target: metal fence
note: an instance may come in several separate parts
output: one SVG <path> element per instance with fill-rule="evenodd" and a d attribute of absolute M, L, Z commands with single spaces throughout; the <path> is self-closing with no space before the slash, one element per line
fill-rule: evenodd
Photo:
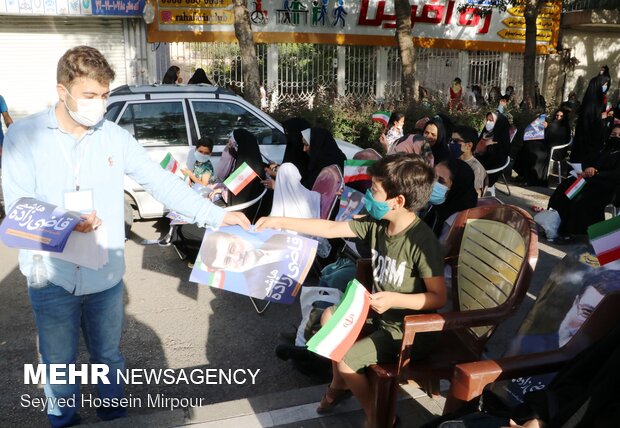
<path fill-rule="evenodd" d="M 620 9 L 620 0 L 565 0 L 562 5 L 564 12 L 582 10 L 604 9 L 605 10 L 616 10 Z"/>
<path fill-rule="evenodd" d="M 260 70 L 261 85 L 265 88 L 272 106 L 283 101 L 307 101 L 310 108 L 317 93 L 352 96 L 372 101 L 393 101 L 401 98 L 401 63 L 397 47 L 355 46 L 341 46 L 318 44 L 259 44 L 256 49 Z M 480 51 L 416 48 L 416 77 L 420 84 L 432 97 L 447 98 L 448 89 L 455 77 L 460 77 L 467 88 L 478 84 L 485 94 L 495 85 L 503 90 L 510 84 L 519 90 L 522 84 L 523 54 Z M 171 43 L 158 46 L 157 77 L 161 79 L 170 65 L 180 66 L 185 83 L 198 67 L 203 68 L 212 82 L 217 85 L 229 87 L 239 92 L 243 91 L 243 75 L 238 44 L 226 43 Z M 545 56 L 538 56 L 536 64 L 536 79 L 543 82 Z"/>

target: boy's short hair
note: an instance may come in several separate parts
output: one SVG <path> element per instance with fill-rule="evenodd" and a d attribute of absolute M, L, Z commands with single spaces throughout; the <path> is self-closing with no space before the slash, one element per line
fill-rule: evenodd
<path fill-rule="evenodd" d="M 93 79 L 103 85 L 108 85 L 115 79 L 115 72 L 101 52 L 94 48 L 81 45 L 68 50 L 65 53 L 60 59 L 57 66 L 57 82 L 69 88 L 74 81 L 79 78 L 88 78 Z"/>
<path fill-rule="evenodd" d="M 468 126 L 460 125 L 454 128 L 453 133 L 457 133 L 461 136 L 465 143 L 472 143 L 472 150 L 475 149 L 479 139 L 478 132 L 473 128 Z"/>
<path fill-rule="evenodd" d="M 396 153 L 397 154 L 388 155 L 378 161 L 369 167 L 368 171 L 374 178 L 380 182 L 387 195 L 388 200 L 402 194 L 405 199 L 405 208 L 413 212 L 417 211 L 424 207 L 428 201 L 432 192 L 433 183 L 435 177 L 433 168 L 427 164 L 418 156 L 414 154 Z"/>
<path fill-rule="evenodd" d="M 214 142 L 212 138 L 208 136 L 205 136 L 196 141 L 196 150 L 200 147 L 206 147 L 212 152 L 213 150 Z"/>

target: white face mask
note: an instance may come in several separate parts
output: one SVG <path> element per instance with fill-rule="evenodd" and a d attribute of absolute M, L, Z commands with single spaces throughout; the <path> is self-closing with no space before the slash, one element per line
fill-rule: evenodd
<path fill-rule="evenodd" d="M 492 132 L 494 128 L 495 124 L 495 122 L 491 121 L 487 121 L 485 127 L 488 132 Z"/>
<path fill-rule="evenodd" d="M 203 163 L 209 161 L 210 159 L 210 155 L 207 155 L 200 152 L 196 150 L 194 154 L 194 155 L 196 159 L 199 163 Z"/>
<path fill-rule="evenodd" d="M 85 99 L 81 98 L 76 100 L 67 89 L 66 91 L 69 96 L 77 102 L 77 111 L 75 112 L 70 109 L 67 104 L 66 98 L 64 104 L 69 114 L 74 121 L 86 127 L 93 127 L 103 119 L 106 109 L 106 100 L 100 99 Z"/>

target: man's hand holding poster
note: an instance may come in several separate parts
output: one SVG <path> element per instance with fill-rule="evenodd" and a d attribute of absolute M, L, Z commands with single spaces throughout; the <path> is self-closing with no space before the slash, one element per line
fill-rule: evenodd
<path fill-rule="evenodd" d="M 260 232 L 246 231 L 238 226 L 228 226 L 215 231 L 210 230 L 206 232 L 196 261 L 190 277 L 191 281 L 265 300 L 289 304 L 294 301 L 313 262 L 316 253 L 317 241 L 285 231 L 265 230 Z"/>

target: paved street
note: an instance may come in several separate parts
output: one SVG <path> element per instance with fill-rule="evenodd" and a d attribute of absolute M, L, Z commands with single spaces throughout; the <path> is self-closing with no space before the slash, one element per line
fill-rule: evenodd
<path fill-rule="evenodd" d="M 162 224 L 154 221 L 137 222 L 126 246 L 127 273 L 126 278 L 126 323 L 122 346 L 128 368 L 223 369 L 260 369 L 255 385 L 129 385 L 127 395 L 145 400 L 147 395 L 162 394 L 167 397 L 203 398 L 202 405 L 295 390 L 321 383 L 292 370 L 290 364 L 276 359 L 273 351 L 278 341 L 277 332 L 287 329 L 299 319 L 299 305 L 273 305 L 262 315 L 256 314 L 248 298 L 187 282 L 190 271 L 185 262 L 180 261 L 172 247 L 142 246 L 140 240 L 160 237 Z M 23 383 L 23 363 L 36 363 L 36 348 L 35 331 L 24 279 L 17 270 L 17 252 L 0 245 L 0 374 L 4 380 L 0 395 L 0 426 L 23 427 L 41 426 L 45 424 L 45 414 L 40 410 L 22 407 L 20 396 L 43 397 L 43 389 Z M 541 241 L 539 261 L 530 291 L 517 315 L 500 327 L 489 346 L 489 355 L 499 355 L 529 309 L 553 266 L 571 247 L 556 247 Z M 167 422 L 165 415 L 174 413 L 143 406 L 130 409 L 130 416 L 139 418 L 125 420 L 125 426 L 151 426 L 154 420 L 163 426 L 176 426 L 182 418 Z M 528 208 L 535 203 L 544 205 L 550 190 L 537 188 L 521 189 L 511 186 L 513 197 L 497 194 L 502 200 Z M 81 412 L 86 422 L 98 421 L 91 408 Z M 143 414 L 154 414 L 150 422 L 136 422 L 145 420 Z M 82 351 L 79 363 L 87 363 L 87 355 Z M 95 394 L 93 388 L 87 387 L 83 392 Z M 185 421 L 192 417 L 185 412 Z M 331 426 L 339 426 L 336 419 Z"/>
<path fill-rule="evenodd" d="M 155 394 L 160 393 L 168 397 L 204 398 L 203 404 L 229 400 L 312 385 L 312 380 L 290 369 L 287 364 L 275 358 L 273 349 L 278 342 L 277 333 L 290 326 L 298 319 L 299 305 L 273 305 L 262 315 L 256 314 L 249 298 L 188 282 L 190 270 L 185 262 L 180 261 L 173 247 L 143 246 L 138 243 L 143 239 L 153 239 L 160 235 L 155 221 L 135 223 L 131 238 L 126 244 L 126 322 L 122 348 L 128 368 L 183 368 L 252 369 L 261 368 L 254 385 L 245 386 L 231 385 L 211 386 L 197 385 L 130 385 L 126 394 L 145 399 L 147 393 Z M 45 414 L 39 410 L 20 407 L 20 397 L 23 393 L 43 398 L 43 390 L 35 386 L 23 384 L 23 363 L 36 363 L 36 347 L 35 330 L 25 282 L 17 267 L 17 252 L 0 244 L 0 375 L 4 381 L 0 394 L 0 427 L 34 427 L 46 424 Z M 97 421 L 93 411 L 84 411 L 83 415 L 87 421 Z M 149 412 L 156 410 L 151 408 L 130 409 L 130 414 Z M 86 353 L 82 352 L 79 363 L 88 363 Z M 95 394 L 94 390 L 88 387 L 84 391 Z"/>

